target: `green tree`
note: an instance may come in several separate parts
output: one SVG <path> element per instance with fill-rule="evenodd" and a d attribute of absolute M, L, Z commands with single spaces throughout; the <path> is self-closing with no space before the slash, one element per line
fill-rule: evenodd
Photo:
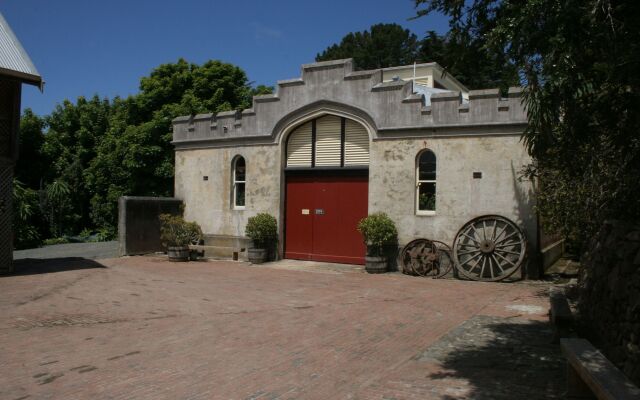
<path fill-rule="evenodd" d="M 55 182 L 62 183 L 69 187 L 69 195 L 65 199 L 64 216 L 60 216 L 61 220 L 56 224 L 62 224 L 64 229 L 54 223 L 49 225 L 57 231 L 50 234 L 56 236 L 62 233 L 74 233 L 91 226 L 90 213 L 90 202 L 91 194 L 87 188 L 84 172 L 96 155 L 96 149 L 107 131 L 111 112 L 111 105 L 108 99 L 102 99 L 97 95 L 88 100 L 80 96 L 75 103 L 67 100 L 57 106 L 50 115 L 46 117 L 46 123 L 48 127 L 41 150 L 48 164 L 41 173 L 44 187 L 49 186 Z"/>
<path fill-rule="evenodd" d="M 529 176 L 539 180 L 537 198 L 539 211 L 548 227 L 562 233 L 577 246 L 583 248 L 605 219 L 640 220 L 640 199 L 637 188 L 637 178 L 640 174 L 640 56 L 640 2 L 630 0 L 614 2 L 607 0 L 529 0 L 517 2 L 494 0 L 475 0 L 466 2 L 455 0 L 416 0 L 418 16 L 436 12 L 449 16 L 453 35 L 485 36 L 485 48 L 503 52 L 516 67 L 525 87 L 525 102 L 529 123 L 523 139 L 535 161 L 527 170 Z"/>
<path fill-rule="evenodd" d="M 98 146 L 96 155 L 85 172 L 88 187 L 92 194 L 91 203 L 91 217 L 96 226 L 115 228 L 117 217 L 117 199 L 123 195 L 168 196 L 173 194 L 174 150 L 172 145 L 171 120 L 177 116 L 201 113 L 216 112 L 247 108 L 251 105 L 252 90 L 243 70 L 233 65 L 213 60 L 198 66 L 181 59 L 174 63 L 161 65 L 152 71 L 150 75 L 141 79 L 140 93 L 125 99 L 114 99 L 112 107 L 112 116 L 105 136 Z M 268 93 L 269 87 L 260 86 L 254 90 Z"/>
<path fill-rule="evenodd" d="M 371 26 L 370 31 L 366 30 L 362 32 L 349 33 L 341 39 L 340 43 L 332 45 L 316 56 L 316 61 L 324 61 L 349 58 L 353 58 L 356 68 L 364 70 L 411 64 L 417 60 L 419 45 L 416 35 L 396 24 L 377 24 Z"/>
<path fill-rule="evenodd" d="M 38 219 L 40 215 L 39 197 L 37 191 L 29 188 L 17 179 L 13 180 L 13 219 L 12 223 L 14 238 L 13 246 L 17 249 L 36 247 L 40 244 L 40 235 L 38 229 Z"/>
<path fill-rule="evenodd" d="M 59 237 L 65 234 L 69 234 L 74 233 L 69 229 L 75 221 L 73 220 L 78 217 L 72 213 L 72 205 L 70 200 L 71 188 L 64 180 L 56 180 L 46 186 L 44 191 L 45 195 L 44 207 L 46 217 L 50 225 L 50 231 L 53 237 Z"/>
<path fill-rule="evenodd" d="M 149 76 L 141 79 L 139 93 L 123 99 L 117 97 L 112 101 L 95 96 L 89 99 L 80 96 L 75 103 L 67 100 L 57 106 L 50 115 L 40 118 L 27 109 L 22 117 L 21 148 L 23 154 L 16 168 L 16 176 L 24 182 L 17 190 L 22 195 L 28 189 L 39 190 L 41 212 L 33 214 L 32 219 L 41 221 L 35 224 L 42 236 L 47 237 L 78 233 L 82 230 L 100 228 L 107 236 L 115 234 L 117 214 L 117 200 L 121 195 L 169 196 L 173 193 L 174 150 L 172 145 L 171 120 L 177 116 L 200 113 L 225 111 L 250 107 L 253 95 L 272 93 L 272 87 L 262 85 L 252 88 L 243 70 L 233 65 L 213 60 L 198 66 L 181 59 L 174 63 L 164 64 L 154 69 Z"/>
<path fill-rule="evenodd" d="M 429 31 L 420 43 L 420 49 L 418 55 L 418 59 L 429 62 L 435 61 L 443 67 L 449 73 L 470 89 L 501 88 L 505 93 L 509 86 L 519 85 L 519 79 L 517 67 L 503 51 L 490 48 L 486 46 L 486 35 L 479 35 L 475 37 L 466 32 L 458 32 L 454 31 L 442 36 L 433 31 Z"/>
<path fill-rule="evenodd" d="M 357 69 L 373 69 L 412 64 L 416 62 L 437 62 L 470 89 L 479 89 L 499 87 L 505 90 L 510 86 L 518 84 L 519 80 L 516 67 L 508 58 L 503 51 L 496 51 L 486 45 L 485 35 L 472 35 L 465 31 L 453 30 L 445 35 L 439 35 L 434 31 L 428 31 L 422 40 L 418 40 L 416 35 L 396 24 L 379 24 L 371 26 L 370 31 L 350 33 L 342 38 L 340 43 L 332 45 L 316 56 L 316 61 L 323 61 L 349 58 L 353 58 Z"/>
<path fill-rule="evenodd" d="M 19 157 L 15 167 L 15 179 L 20 181 L 20 187 L 25 186 L 29 188 L 36 189 L 40 187 L 45 173 L 51 164 L 42 150 L 45 139 L 44 131 L 46 124 L 45 119 L 33 113 L 31 109 L 27 108 L 24 111 L 20 121 L 19 140 Z"/>

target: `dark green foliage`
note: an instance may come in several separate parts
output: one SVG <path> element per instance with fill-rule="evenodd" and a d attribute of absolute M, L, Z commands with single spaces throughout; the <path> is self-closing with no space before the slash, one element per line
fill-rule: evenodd
<path fill-rule="evenodd" d="M 161 233 L 160 238 L 164 247 L 185 246 L 192 244 L 199 244 L 203 237 L 202 231 L 198 223 L 185 221 L 183 217 L 179 215 L 161 214 L 159 218 L 161 224 L 160 233 Z"/>
<path fill-rule="evenodd" d="M 255 247 L 258 248 L 268 249 L 276 244 L 278 235 L 277 226 L 277 220 L 271 215 L 267 213 L 261 213 L 249 218 L 245 230 L 245 234 L 252 239 Z"/>
<path fill-rule="evenodd" d="M 396 24 L 378 24 L 371 26 L 370 31 L 350 33 L 343 37 L 340 43 L 332 45 L 316 56 L 316 61 L 324 61 L 349 58 L 353 58 L 356 68 L 364 70 L 411 64 L 416 60 L 419 47 L 416 35 Z"/>
<path fill-rule="evenodd" d="M 174 64 L 164 64 L 153 70 L 149 77 L 142 78 L 139 94 L 130 98 L 114 100 L 110 126 L 98 149 L 98 153 L 86 172 L 88 186 L 93 194 L 91 201 L 91 217 L 96 226 L 115 226 L 117 215 L 117 199 L 123 195 L 170 196 L 173 191 L 174 154 L 172 145 L 171 120 L 180 115 L 225 111 L 250 107 L 252 91 L 245 74 L 239 67 L 217 61 L 209 61 L 200 66 L 181 60 Z M 263 86 L 256 89 L 264 93 L 269 89 Z"/>
<path fill-rule="evenodd" d="M 502 51 L 496 51 L 485 46 L 486 42 L 484 35 L 473 37 L 469 34 L 452 31 L 443 36 L 439 36 L 433 31 L 429 31 L 421 43 L 418 59 L 429 62 L 437 62 L 449 73 L 470 89 L 501 88 L 505 93 L 509 86 L 518 86 L 519 80 L 516 67 Z"/>
<path fill-rule="evenodd" d="M 538 179 L 538 208 L 548 228 L 561 232 L 577 246 L 583 248 L 605 219 L 619 219 L 635 221 L 640 220 L 640 198 L 637 183 L 640 172 L 640 44 L 640 2 L 631 0 L 614 2 L 607 0 L 531 0 L 519 2 L 480 0 L 465 2 L 454 0 L 416 0 L 419 15 L 437 11 L 449 16 L 452 31 L 476 37 L 486 36 L 486 48 L 501 49 L 516 66 L 525 86 L 525 103 L 528 113 L 529 125 L 524 138 L 527 148 L 536 161 L 526 169 L 527 176 Z"/>
<path fill-rule="evenodd" d="M 55 237 L 65 234 L 69 235 L 78 232 L 88 225 L 90 210 L 90 194 L 86 189 L 87 183 L 84 174 L 90 163 L 96 156 L 97 149 L 108 128 L 111 114 L 111 106 L 108 100 L 95 96 L 89 100 L 79 96 L 75 104 L 67 100 L 57 106 L 51 114 L 45 118 L 48 128 L 41 151 L 49 164 L 41 172 L 41 184 L 39 188 L 44 190 L 48 193 L 54 183 L 65 188 L 67 193 L 58 199 L 53 199 L 48 194 L 43 196 L 46 201 L 45 209 L 51 230 L 51 234 Z"/>
<path fill-rule="evenodd" d="M 503 51 L 496 51 L 485 46 L 486 40 L 484 35 L 473 36 L 465 32 L 452 31 L 442 36 L 432 31 L 428 31 L 423 39 L 419 40 L 416 35 L 396 24 L 379 24 L 371 26 L 370 31 L 350 33 L 343 37 L 340 43 L 332 45 L 316 56 L 316 61 L 323 61 L 349 58 L 353 58 L 357 69 L 373 69 L 413 64 L 415 62 L 437 62 L 466 86 L 472 89 L 481 89 L 498 87 L 505 89 L 509 86 L 517 85 L 519 81 L 516 68 Z"/>
<path fill-rule="evenodd" d="M 40 214 L 39 200 L 37 191 L 30 189 L 23 184 L 19 180 L 15 179 L 13 183 L 13 226 L 14 242 L 13 244 L 16 249 L 21 249 L 35 247 L 40 243 L 40 236 L 37 225 Z"/>
<path fill-rule="evenodd" d="M 369 215 L 361 220 L 358 224 L 357 229 L 362 234 L 364 242 L 369 248 L 368 251 L 375 253 L 369 255 L 378 255 L 383 254 L 383 249 L 385 245 L 397 244 L 397 229 L 394 222 L 390 219 L 386 213 L 378 212 Z"/>
<path fill-rule="evenodd" d="M 20 184 L 33 189 L 39 188 L 46 172 L 50 165 L 49 161 L 43 151 L 43 147 L 45 139 L 44 131 L 46 120 L 34 114 L 31 109 L 26 108 L 20 120 L 19 148 L 19 158 L 16 164 L 15 171 L 15 179 L 20 181 Z"/>
<path fill-rule="evenodd" d="M 98 230 L 100 237 L 111 238 L 115 236 L 117 215 L 117 199 L 124 195 L 157 196 L 171 196 L 173 191 L 174 157 L 171 129 L 171 119 L 181 115 L 232 110 L 250 107 L 252 95 L 271 93 L 273 88 L 261 85 L 254 89 L 250 87 L 245 73 L 238 67 L 218 61 L 210 61 L 198 66 L 181 59 L 174 63 L 161 65 L 140 81 L 140 93 L 124 99 L 116 98 L 111 101 L 95 96 L 89 100 L 80 97 L 75 104 L 67 100 L 57 106 L 49 116 L 40 118 L 27 109 L 22 117 L 21 146 L 22 155 L 15 174 L 24 181 L 29 188 L 41 190 L 40 203 L 48 227 L 44 233 L 45 237 L 75 234 L 85 229 Z"/>

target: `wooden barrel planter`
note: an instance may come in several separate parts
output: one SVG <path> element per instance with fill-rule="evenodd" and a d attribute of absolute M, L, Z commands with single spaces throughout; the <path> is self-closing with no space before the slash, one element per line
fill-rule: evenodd
<path fill-rule="evenodd" d="M 249 248 L 248 251 L 248 260 L 253 264 L 260 264 L 265 262 L 267 258 L 267 251 L 266 249 L 256 248 Z"/>
<path fill-rule="evenodd" d="M 366 272 L 371 273 L 383 273 L 387 272 L 387 261 L 386 257 L 382 256 L 365 256 L 365 268 Z"/>
<path fill-rule="evenodd" d="M 184 262 L 189 261 L 190 254 L 190 250 L 188 246 L 168 246 L 167 251 L 168 257 L 170 261 L 179 262 Z"/>

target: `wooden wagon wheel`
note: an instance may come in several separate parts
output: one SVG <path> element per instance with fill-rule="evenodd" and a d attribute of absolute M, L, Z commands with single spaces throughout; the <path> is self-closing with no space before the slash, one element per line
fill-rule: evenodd
<path fill-rule="evenodd" d="M 519 227 L 509 219 L 496 215 L 486 215 L 471 220 L 462 227 L 457 234 L 453 244 L 453 259 L 458 272 L 468 279 L 480 281 L 500 281 L 510 276 L 520 268 L 525 258 L 527 245 L 525 236 Z"/>
<path fill-rule="evenodd" d="M 451 247 L 445 243 L 437 240 L 431 241 L 434 243 L 437 249 L 438 255 L 438 260 L 439 266 L 437 275 L 433 276 L 434 279 L 442 278 L 449 274 L 453 268 L 454 264 L 451 253 Z"/>
<path fill-rule="evenodd" d="M 421 276 L 438 276 L 440 267 L 438 260 L 439 256 L 438 249 L 432 241 L 425 239 L 415 239 L 407 244 L 402 250 L 400 254 L 400 260 L 403 267 L 403 271 L 410 274 Z"/>

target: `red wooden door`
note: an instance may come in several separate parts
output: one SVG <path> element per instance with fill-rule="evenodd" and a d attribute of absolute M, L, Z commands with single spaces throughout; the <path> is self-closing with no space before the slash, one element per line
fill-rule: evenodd
<path fill-rule="evenodd" d="M 365 247 L 361 236 L 357 230 L 357 223 L 367 215 L 368 177 L 291 177 L 287 179 L 285 257 L 289 258 L 343 263 L 364 264 Z"/>

